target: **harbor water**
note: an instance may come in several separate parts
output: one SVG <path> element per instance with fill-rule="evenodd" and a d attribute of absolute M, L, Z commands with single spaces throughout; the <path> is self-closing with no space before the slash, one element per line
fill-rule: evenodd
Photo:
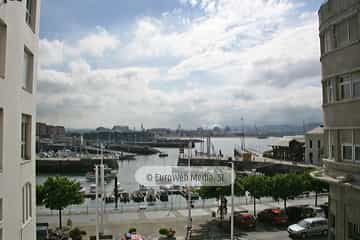
<path fill-rule="evenodd" d="M 161 158 L 158 155 L 136 156 L 135 160 L 119 161 L 118 182 L 125 191 L 132 192 L 139 189 L 139 185 L 136 181 L 134 175 L 138 168 L 145 166 L 176 166 L 177 164 L 179 153 L 179 149 L 171 148 L 157 148 L 162 152 L 168 153 L 168 157 Z M 215 153 L 221 151 L 224 156 L 229 157 L 233 156 L 234 147 L 238 148 L 241 143 L 240 138 L 212 138 L 211 141 L 214 147 Z M 261 153 L 270 149 L 270 145 L 280 138 L 270 137 L 262 139 L 254 138 L 246 138 L 245 141 L 246 148 Z M 168 202 L 162 202 L 158 201 L 154 204 L 147 206 L 147 208 L 154 209 L 177 209 L 186 207 L 186 200 L 180 195 L 171 195 Z M 82 212 L 94 209 L 96 205 L 94 200 L 86 199 L 85 203 L 80 206 L 71 206 L 72 211 L 78 211 Z M 126 204 L 122 203 L 118 204 L 120 209 L 135 210 L 147 203 L 131 203 Z M 88 183 L 85 176 L 67 176 L 78 181 L 88 190 L 90 183 Z M 195 201 L 195 206 L 210 206 L 216 204 L 215 199 L 202 201 Z M 110 181 L 106 186 L 106 191 L 109 195 L 113 192 L 114 186 L 114 181 Z M 47 175 L 37 176 L 37 184 L 40 184 L 46 181 L 49 176 Z M 200 144 L 198 142 L 194 150 L 200 151 Z M 107 204 L 107 208 L 114 208 L 114 204 Z M 47 211 L 40 207 L 37 211 Z"/>

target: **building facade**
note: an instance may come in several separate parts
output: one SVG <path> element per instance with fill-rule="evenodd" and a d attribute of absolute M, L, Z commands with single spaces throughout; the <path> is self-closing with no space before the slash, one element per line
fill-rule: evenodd
<path fill-rule="evenodd" d="M 324 137 L 324 156 L 325 172 L 318 177 L 330 182 L 329 210 L 329 239 L 360 239 L 360 16 L 359 12 L 360 6 L 360 0 L 328 0 L 321 7 L 319 11 L 319 22 L 321 53 L 324 122 L 325 126 Z"/>
<path fill-rule="evenodd" d="M 36 213 L 35 204 L 35 134 L 37 74 L 37 62 L 40 4 L 40 0 L 7 1 L 1 0 L 0 5 L 0 240 L 31 240 L 36 239 L 35 232 L 35 217 Z"/>
<path fill-rule="evenodd" d="M 324 128 L 321 126 L 307 132 L 305 135 L 305 164 L 318 165 L 318 166 L 322 165 L 322 161 L 324 149 Z"/>

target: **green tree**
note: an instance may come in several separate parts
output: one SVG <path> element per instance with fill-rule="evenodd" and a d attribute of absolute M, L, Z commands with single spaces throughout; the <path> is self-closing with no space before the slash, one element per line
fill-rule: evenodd
<path fill-rule="evenodd" d="M 268 177 L 260 175 L 256 175 L 254 176 L 248 176 L 244 178 L 243 177 L 242 184 L 241 184 L 244 190 L 249 192 L 252 197 L 253 197 L 254 203 L 254 215 L 256 215 L 256 199 L 259 199 L 268 195 L 269 191 L 268 187 L 269 179 Z"/>
<path fill-rule="evenodd" d="M 204 199 L 208 199 L 215 198 L 219 201 L 221 202 L 224 200 L 225 196 L 231 196 L 231 186 L 204 186 L 200 188 L 198 192 L 201 198 Z M 235 183 L 234 188 L 234 192 L 235 196 L 240 196 L 244 195 L 244 191 L 240 181 L 235 180 Z M 224 217 L 225 212 L 221 211 L 220 212 L 220 218 L 223 219 Z"/>
<path fill-rule="evenodd" d="M 44 202 L 44 189 L 43 185 L 37 185 L 36 188 L 36 205 L 39 206 L 43 205 L 44 204 L 43 200 Z"/>
<path fill-rule="evenodd" d="M 329 184 L 318 179 L 314 178 L 308 173 L 307 173 L 303 175 L 304 182 L 306 185 L 306 191 L 315 192 L 315 206 L 319 205 L 318 204 L 318 195 L 319 193 L 324 191 L 324 190 L 328 191 L 329 189 Z"/>
<path fill-rule="evenodd" d="M 80 204 L 84 202 L 84 197 L 82 193 L 80 193 L 80 183 L 65 177 L 55 176 L 57 177 L 49 177 L 45 183 L 41 186 L 37 188 L 40 189 L 39 193 L 42 199 L 41 203 L 43 203 L 46 207 L 50 209 L 59 211 L 59 228 L 62 229 L 62 210 L 70 205 Z"/>
<path fill-rule="evenodd" d="M 304 182 L 303 175 L 290 173 L 291 174 L 278 174 L 273 176 L 270 181 L 270 194 L 273 198 L 275 201 L 282 200 L 284 201 L 284 207 L 286 210 L 287 204 L 287 200 L 295 197 L 301 194 L 306 190 L 306 186 Z"/>

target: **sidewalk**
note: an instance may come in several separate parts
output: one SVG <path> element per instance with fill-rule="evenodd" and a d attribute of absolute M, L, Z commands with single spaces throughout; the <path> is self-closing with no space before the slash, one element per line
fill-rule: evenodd
<path fill-rule="evenodd" d="M 181 209 L 183 210 L 165 211 L 144 211 L 121 213 L 107 213 L 104 219 L 104 224 L 106 227 L 106 233 L 110 233 L 116 236 L 127 231 L 130 227 L 134 227 L 148 239 L 156 239 L 159 237 L 158 233 L 159 229 L 163 227 L 176 229 L 177 235 L 176 233 L 177 239 L 183 239 L 186 234 L 185 227 L 186 229 L 188 209 Z M 84 215 L 63 215 L 63 224 L 65 224 L 68 219 L 72 219 L 73 226 L 79 226 L 90 234 L 95 234 L 95 230 L 96 218 L 94 214 Z M 192 215 L 194 227 L 200 226 L 212 219 L 212 212 L 217 210 L 216 206 L 212 208 L 200 208 L 192 209 Z M 58 227 L 58 216 L 37 216 L 37 222 L 45 222 L 49 223 L 50 227 Z M 283 201 L 279 202 L 275 202 L 257 203 L 256 208 L 258 212 L 266 208 L 277 207 L 283 207 Z M 306 198 L 304 199 L 288 200 L 288 206 L 302 204 L 314 205 L 314 198 Z M 235 211 L 242 211 L 246 210 L 253 213 L 253 205 L 251 202 L 247 205 L 235 205 Z M 321 204 L 327 201 L 328 197 L 318 197 L 318 203 Z M 228 218 L 231 211 L 230 206 L 228 206 Z"/>

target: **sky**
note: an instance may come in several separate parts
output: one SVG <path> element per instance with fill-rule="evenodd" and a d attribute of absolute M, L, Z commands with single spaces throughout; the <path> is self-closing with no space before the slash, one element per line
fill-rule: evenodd
<path fill-rule="evenodd" d="M 41 13 L 38 85 L 38 121 L 64 125 L 71 128 L 94 128 L 100 126 L 127 125 L 139 128 L 142 122 L 145 128 L 162 127 L 176 128 L 179 124 L 184 128 L 207 127 L 217 125 L 240 126 L 242 116 L 247 124 L 298 124 L 322 121 L 321 100 L 320 53 L 317 11 L 324 0 L 102 0 L 42 0 Z"/>

